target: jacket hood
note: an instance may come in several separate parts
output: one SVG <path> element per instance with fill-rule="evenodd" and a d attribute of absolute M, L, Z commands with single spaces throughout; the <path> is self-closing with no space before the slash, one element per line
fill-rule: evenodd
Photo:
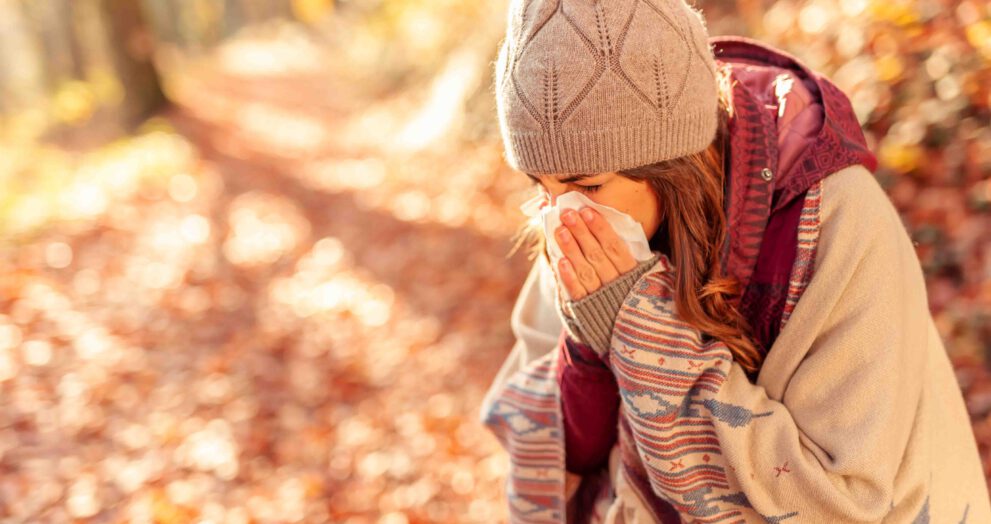
<path fill-rule="evenodd" d="M 821 179 L 849 165 L 862 164 L 873 173 L 877 166 L 876 158 L 867 147 L 865 137 L 847 96 L 828 79 L 810 69 L 794 56 L 756 40 L 738 36 L 710 37 L 720 76 L 721 89 L 730 109 L 728 124 L 730 137 L 726 157 L 725 198 L 727 237 L 723 253 L 723 266 L 726 273 L 736 276 L 744 285 L 749 283 L 770 216 L 787 205 Z"/>

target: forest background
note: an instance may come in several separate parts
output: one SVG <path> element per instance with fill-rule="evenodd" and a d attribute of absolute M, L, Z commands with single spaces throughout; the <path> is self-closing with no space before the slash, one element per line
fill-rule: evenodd
<path fill-rule="evenodd" d="M 507 257 L 530 185 L 503 163 L 490 73 L 505 26 L 506 2 L 451 0 L 0 0 L 0 402 L 0 522 L 329 522 L 360 523 L 495 522 L 504 519 L 506 456 L 476 417 L 482 395 L 513 342 L 508 316 L 529 264 L 521 252 Z M 746 34 L 782 48 L 834 80 L 849 96 L 881 165 L 875 174 L 901 214 L 924 268 L 932 312 L 957 372 L 986 468 L 991 474 L 991 5 L 978 0 L 700 0 L 711 34 Z"/>

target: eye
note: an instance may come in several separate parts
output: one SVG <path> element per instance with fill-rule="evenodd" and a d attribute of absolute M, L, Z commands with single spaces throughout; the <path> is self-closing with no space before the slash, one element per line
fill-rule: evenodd
<path fill-rule="evenodd" d="M 587 193 L 593 193 L 599 190 L 602 186 L 602 184 L 597 185 L 577 185 L 580 191 Z"/>

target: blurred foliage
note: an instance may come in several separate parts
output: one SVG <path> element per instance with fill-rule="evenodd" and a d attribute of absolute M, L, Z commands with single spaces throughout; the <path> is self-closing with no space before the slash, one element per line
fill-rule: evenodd
<path fill-rule="evenodd" d="M 529 262 L 506 255 L 530 184 L 503 163 L 492 94 L 491 70 L 505 21 L 505 2 L 362 0 L 346 1 L 143 0 L 153 38 L 147 41 L 171 104 L 130 134 L 104 132 L 129 88 L 110 68 L 83 68 L 5 106 L 0 143 L 0 372 L 0 518 L 36 522 L 341 522 L 354 523 L 498 522 L 504 518 L 506 456 L 476 418 L 479 401 L 511 345 L 508 316 Z M 791 52 L 831 78 L 848 93 L 881 164 L 877 173 L 917 244 L 938 326 L 956 367 L 987 469 L 991 477 L 991 295 L 991 91 L 991 7 L 977 1 L 836 0 L 717 0 L 700 2 L 713 35 L 741 31 Z M 41 49 L 0 0 L 0 39 Z M 0 51 L 0 62 L 31 72 L 55 66 L 29 63 L 37 54 Z"/>

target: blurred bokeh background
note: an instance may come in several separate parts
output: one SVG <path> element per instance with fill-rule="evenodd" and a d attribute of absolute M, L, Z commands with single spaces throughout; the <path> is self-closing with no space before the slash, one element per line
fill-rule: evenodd
<path fill-rule="evenodd" d="M 507 257 L 529 184 L 502 162 L 490 73 L 505 26 L 506 0 L 0 0 L 0 522 L 351 523 L 500 522 L 504 517 L 505 454 L 476 418 L 479 401 L 513 342 L 507 317 L 529 265 L 522 252 Z M 991 6 L 982 0 L 700 0 L 712 34 L 747 34 L 792 52 L 847 91 L 882 167 L 876 173 L 918 244 L 933 313 L 957 371 L 988 473 L 991 465 Z"/>

